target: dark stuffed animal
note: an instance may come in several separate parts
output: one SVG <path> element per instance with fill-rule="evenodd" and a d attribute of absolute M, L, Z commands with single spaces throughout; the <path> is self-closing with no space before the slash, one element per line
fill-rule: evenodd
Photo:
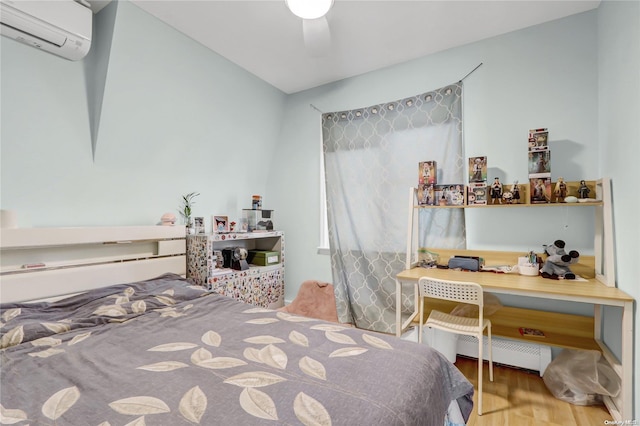
<path fill-rule="evenodd" d="M 575 279 L 576 275 L 570 271 L 569 265 L 577 263 L 579 259 L 579 252 L 574 250 L 571 251 L 567 254 L 564 249 L 565 245 L 565 242 L 561 240 L 556 240 L 552 245 L 544 245 L 544 251 L 548 256 L 541 270 L 541 274 L 543 278 L 556 279 L 562 278 L 567 279 Z"/>

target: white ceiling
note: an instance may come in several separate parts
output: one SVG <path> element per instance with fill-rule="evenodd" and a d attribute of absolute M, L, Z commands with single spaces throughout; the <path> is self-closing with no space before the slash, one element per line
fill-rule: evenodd
<path fill-rule="evenodd" d="M 258 77 L 288 94 L 407 61 L 433 53 L 596 8 L 601 1 L 565 0 L 457 1 L 337 0 L 327 16 L 332 40 L 331 52 L 325 57 L 312 57 L 303 44 L 302 20 L 289 12 L 283 0 L 259 0 L 255 1 L 233 0 L 131 0 L 139 7 Z M 109 2 L 97 0 L 98 8 Z"/>

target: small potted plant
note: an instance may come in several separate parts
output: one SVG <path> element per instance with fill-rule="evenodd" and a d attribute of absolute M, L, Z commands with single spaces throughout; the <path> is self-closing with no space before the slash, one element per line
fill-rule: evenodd
<path fill-rule="evenodd" d="M 200 194 L 196 192 L 192 192 L 182 196 L 182 205 L 179 212 L 183 219 L 183 221 L 187 229 L 188 234 L 192 233 L 193 229 L 193 222 L 191 217 L 192 213 L 192 206 L 194 203 L 193 199 Z"/>

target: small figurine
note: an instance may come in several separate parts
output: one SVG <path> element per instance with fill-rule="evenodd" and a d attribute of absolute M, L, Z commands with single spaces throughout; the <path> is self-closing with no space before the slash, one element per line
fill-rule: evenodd
<path fill-rule="evenodd" d="M 431 177 L 430 168 L 428 164 L 428 162 L 424 162 L 423 165 L 422 175 L 424 184 L 429 182 Z"/>
<path fill-rule="evenodd" d="M 556 197 L 556 202 L 560 203 L 564 202 L 565 199 L 567 195 L 567 186 L 565 182 L 564 181 L 563 177 L 559 177 L 554 190 L 554 194 Z"/>
<path fill-rule="evenodd" d="M 512 203 L 517 204 L 521 203 L 520 202 L 520 190 L 518 182 L 518 180 L 515 180 L 513 184 L 511 189 L 512 199 Z"/>
<path fill-rule="evenodd" d="M 585 180 L 581 180 L 580 182 L 580 186 L 578 189 L 579 199 L 584 199 L 589 198 L 590 189 L 588 187 L 585 182 Z"/>
<path fill-rule="evenodd" d="M 546 187 L 545 183 L 543 179 L 537 179 L 533 188 L 532 201 L 540 203 L 541 202 L 549 202 L 546 194 Z"/>
<path fill-rule="evenodd" d="M 498 177 L 495 177 L 494 180 L 493 184 L 491 186 L 491 194 L 492 204 L 496 204 L 495 203 L 497 199 L 500 204 L 502 204 L 502 185 Z"/>
<path fill-rule="evenodd" d="M 513 196 L 512 192 L 508 191 L 504 191 L 502 197 L 503 200 L 508 204 L 512 204 L 513 200 Z"/>
<path fill-rule="evenodd" d="M 555 279 L 563 278 L 572 280 L 576 278 L 575 274 L 571 272 L 569 265 L 577 263 L 579 260 L 579 252 L 574 250 L 571 251 L 567 254 L 564 249 L 566 243 L 562 240 L 556 240 L 552 245 L 544 245 L 544 251 L 548 256 L 544 263 L 542 269 L 540 270 L 542 278 Z"/>

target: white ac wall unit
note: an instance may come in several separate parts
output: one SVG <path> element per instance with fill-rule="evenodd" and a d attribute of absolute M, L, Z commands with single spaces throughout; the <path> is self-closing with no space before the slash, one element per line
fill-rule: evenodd
<path fill-rule="evenodd" d="M 90 8 L 73 0 L 38 1 L 24 0 L 0 0 L 0 31 L 2 35 L 70 60 L 79 60 L 86 56 L 91 45 L 92 25 L 92 12 Z"/>

